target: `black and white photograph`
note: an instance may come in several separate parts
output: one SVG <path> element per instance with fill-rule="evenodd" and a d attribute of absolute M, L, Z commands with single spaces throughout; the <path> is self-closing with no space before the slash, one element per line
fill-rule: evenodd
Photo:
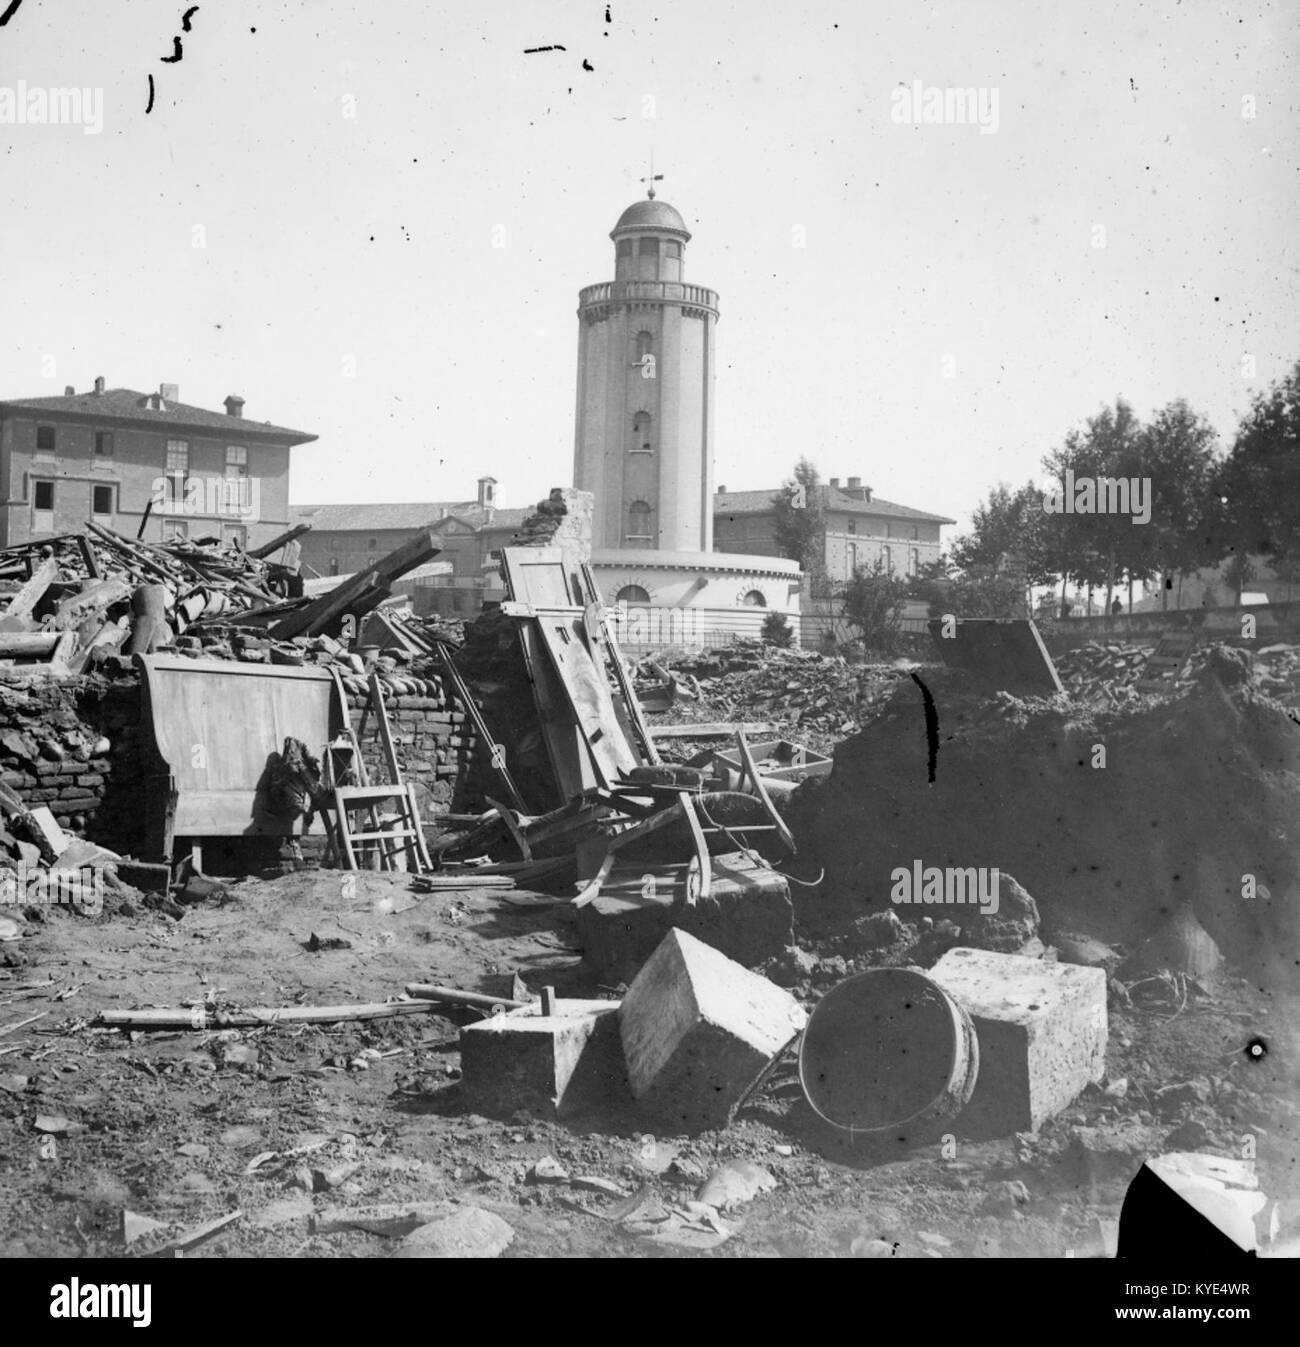
<path fill-rule="evenodd" d="M 17 1315 L 191 1331 L 236 1264 L 328 1331 L 335 1299 L 405 1296 L 394 1260 L 627 1259 L 738 1266 L 756 1258 L 888 1263 L 849 1272 L 861 1295 L 906 1288 L 914 1326 L 968 1323 L 977 1280 L 1032 1259 L 1051 1322 L 1256 1321 L 1300 1244 L 1300 10 L 1292 0 L 641 0 L 637 1 L 0 0 L 0 1254 Z M 809 1315 L 822 1292 L 746 1281 L 745 1309 Z"/>

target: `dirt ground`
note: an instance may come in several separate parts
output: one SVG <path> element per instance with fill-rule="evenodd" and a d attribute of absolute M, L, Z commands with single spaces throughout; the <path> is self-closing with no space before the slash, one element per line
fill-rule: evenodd
<path fill-rule="evenodd" d="M 184 1231 L 238 1209 L 242 1218 L 189 1256 L 378 1257 L 394 1251 L 395 1237 L 332 1224 L 338 1212 L 447 1203 L 481 1208 L 505 1219 L 516 1236 L 504 1256 L 665 1256 L 637 1227 L 608 1219 L 621 1191 L 680 1205 L 720 1163 L 747 1158 L 771 1172 L 776 1186 L 724 1213 L 731 1237 L 703 1257 L 1098 1255 L 1143 1153 L 1178 1148 L 1257 1156 L 1261 1188 L 1281 1202 L 1282 1238 L 1300 1236 L 1300 1110 L 1296 1108 L 1300 1002 L 1229 977 L 1205 982 L 1176 1014 L 1174 1004 L 1112 1004 L 1106 1081 L 1035 1135 L 894 1152 L 846 1143 L 809 1112 L 791 1067 L 783 1068 L 726 1131 L 647 1141 L 646 1124 L 626 1109 L 555 1122 L 475 1116 L 460 1097 L 458 1031 L 474 1015 L 453 1010 L 358 1024 L 143 1033 L 94 1027 L 98 1011 L 214 999 L 221 1005 L 312 1005 L 385 1000 L 413 979 L 506 995 L 516 972 L 534 989 L 550 983 L 563 994 L 614 995 L 585 976 L 566 913 L 550 899 L 521 892 L 413 894 L 402 876 L 307 871 L 275 880 L 233 884 L 228 902 L 191 907 L 180 922 L 148 909 L 89 920 L 58 909 L 0 950 L 10 966 L 0 968 L 0 1257 L 120 1255 L 124 1209 Z M 549 1156 L 570 1181 L 532 1182 L 529 1168 Z M 311 935 L 350 941 L 350 948 L 310 952 Z M 592 1175 L 618 1185 L 606 1194 L 572 1181 Z M 44 1018 L 6 1033 L 5 1028 L 43 1011 Z"/>

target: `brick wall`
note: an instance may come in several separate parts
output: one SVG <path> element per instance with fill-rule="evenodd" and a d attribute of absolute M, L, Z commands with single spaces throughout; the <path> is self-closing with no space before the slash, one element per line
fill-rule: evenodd
<path fill-rule="evenodd" d="M 0 778 L 30 807 L 46 804 L 61 825 L 121 853 L 154 860 L 144 854 L 144 803 L 141 793 L 148 761 L 147 735 L 140 727 L 141 685 L 133 669 L 116 677 L 97 675 L 55 682 L 45 678 L 7 679 L 0 683 Z M 427 789 L 419 793 L 425 813 L 480 809 L 483 789 L 492 794 L 490 765 L 464 712 L 449 705 L 439 680 L 425 679 L 437 696 L 396 695 L 387 702 L 396 753 L 405 778 Z M 362 755 L 375 780 L 383 780 L 382 753 L 373 716 L 361 740 Z M 360 728 L 366 697 L 349 693 L 349 710 L 354 729 Z"/>

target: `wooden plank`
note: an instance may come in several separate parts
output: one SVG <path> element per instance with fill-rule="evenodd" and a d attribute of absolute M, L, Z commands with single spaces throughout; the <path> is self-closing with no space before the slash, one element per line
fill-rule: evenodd
<path fill-rule="evenodd" d="M 597 772 L 597 785 L 611 787 L 627 771 L 639 764 L 618 720 L 609 683 L 602 669 L 598 668 L 585 639 L 583 618 L 580 612 L 573 616 L 540 618 L 535 625 L 543 647 L 551 659 Z"/>
<path fill-rule="evenodd" d="M 770 734 L 779 731 L 780 725 L 767 722 L 747 722 L 741 723 L 709 722 L 696 724 L 651 725 L 650 732 L 656 738 L 732 738 L 738 729 L 746 734 Z"/>
<path fill-rule="evenodd" d="M 57 559 L 51 555 L 34 569 L 30 579 L 26 581 L 13 597 L 0 619 L 0 631 L 17 631 L 30 630 L 32 626 L 32 612 L 52 583 L 58 578 L 60 569 Z"/>
<path fill-rule="evenodd" d="M 246 556 L 255 559 L 263 559 L 310 531 L 312 526 L 307 523 L 301 523 L 289 530 L 278 535 L 268 542 L 246 552 Z"/>
<path fill-rule="evenodd" d="M 188 1029 L 237 1028 L 294 1023 L 328 1023 L 377 1019 L 431 1012 L 434 1004 L 421 1000 L 391 1002 L 278 1008 L 250 1008 L 234 1011 L 206 1011 L 203 1006 L 177 1009 L 149 1009 L 130 1011 L 102 1011 L 98 1021 L 105 1026 L 144 1029 Z"/>
<path fill-rule="evenodd" d="M 300 634 L 315 634 L 321 625 L 345 611 L 369 589 L 388 587 L 408 571 L 440 554 L 440 541 L 432 531 L 425 529 L 414 534 L 411 540 L 387 555 L 366 571 L 358 574 L 281 621 L 273 630 L 277 639 L 287 639 Z"/>

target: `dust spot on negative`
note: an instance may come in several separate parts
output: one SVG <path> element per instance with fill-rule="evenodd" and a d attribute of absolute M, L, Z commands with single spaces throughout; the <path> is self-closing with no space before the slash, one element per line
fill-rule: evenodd
<path fill-rule="evenodd" d="M 1244 1050 L 1248 1060 L 1259 1062 L 1267 1056 L 1269 1049 L 1266 1041 L 1259 1037 L 1253 1037 L 1246 1044 Z"/>

